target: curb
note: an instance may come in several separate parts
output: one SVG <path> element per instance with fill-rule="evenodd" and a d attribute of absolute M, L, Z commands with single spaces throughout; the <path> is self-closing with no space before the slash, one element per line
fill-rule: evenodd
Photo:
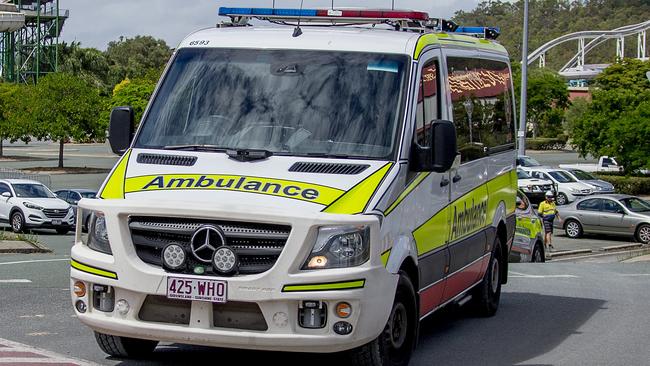
<path fill-rule="evenodd" d="M 23 241 L 19 241 L 27 244 L 32 248 L 16 247 L 11 247 L 9 246 L 5 248 L 0 248 L 0 254 L 24 254 L 47 253 L 53 253 L 50 249 L 38 243 Z M 8 241 L 0 241 L 0 243 L 6 242 Z"/>
<path fill-rule="evenodd" d="M 638 243 L 633 243 L 629 244 L 619 245 L 603 247 L 602 246 L 601 250 L 606 251 L 611 251 L 620 250 L 631 249 L 642 248 L 644 244 Z"/>
<path fill-rule="evenodd" d="M 554 252 L 550 252 L 549 254 L 551 258 L 561 257 L 574 255 L 583 254 L 591 254 L 593 251 L 590 249 L 581 249 L 577 250 L 570 250 Z"/>

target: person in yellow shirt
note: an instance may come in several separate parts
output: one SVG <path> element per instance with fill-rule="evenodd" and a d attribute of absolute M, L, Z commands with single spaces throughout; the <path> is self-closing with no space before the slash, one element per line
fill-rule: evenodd
<path fill-rule="evenodd" d="M 559 213 L 556 208 L 556 205 L 554 201 L 554 196 L 553 192 L 549 191 L 545 193 L 546 200 L 541 203 L 538 208 L 538 212 L 542 218 L 543 223 L 545 232 L 545 244 L 549 249 L 554 249 L 554 246 L 552 244 L 553 222 L 556 217 L 559 219 Z"/>

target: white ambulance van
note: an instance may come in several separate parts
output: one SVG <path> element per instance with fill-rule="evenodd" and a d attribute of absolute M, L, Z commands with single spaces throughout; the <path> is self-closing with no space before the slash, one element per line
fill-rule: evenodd
<path fill-rule="evenodd" d="M 78 207 L 92 213 L 87 234 L 78 229 L 71 253 L 72 302 L 79 321 L 94 330 L 100 349 L 115 357 L 143 357 L 161 341 L 231 348 L 318 353 L 343 352 L 358 365 L 407 365 L 416 345 L 419 321 L 447 304 L 468 304 L 479 316 L 492 316 L 497 310 L 515 229 L 516 172 L 514 95 L 507 50 L 492 40 L 497 30 L 463 28 L 416 11 L 221 8 L 220 12 L 233 22 L 191 34 L 177 48 L 137 129 L 131 108 L 117 108 L 112 112 L 109 131 L 112 150 L 122 155 L 98 194 L 99 200 L 81 200 Z M 269 20 L 281 26 L 249 26 L 249 19 Z M 464 34 L 480 32 L 488 38 Z"/>

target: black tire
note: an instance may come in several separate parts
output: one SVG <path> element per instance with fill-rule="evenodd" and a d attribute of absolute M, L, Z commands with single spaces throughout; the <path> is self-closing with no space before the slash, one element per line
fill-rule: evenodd
<path fill-rule="evenodd" d="M 381 334 L 372 342 L 348 352 L 351 356 L 352 364 L 363 366 L 404 366 L 408 365 L 412 354 L 415 348 L 419 318 L 415 288 L 406 273 L 401 271 L 392 310 L 387 323 Z"/>
<path fill-rule="evenodd" d="M 501 241 L 497 236 L 494 243 L 494 246 L 486 272 L 482 281 L 473 291 L 471 300 L 472 310 L 475 315 L 481 317 L 490 317 L 495 315 L 499 306 L 501 291 L 501 286 L 503 281 L 502 276 L 502 269 L 505 264 L 502 254 Z"/>
<path fill-rule="evenodd" d="M 568 200 L 567 196 L 563 193 L 558 193 L 557 197 L 556 202 L 558 205 L 565 205 L 569 203 Z"/>
<path fill-rule="evenodd" d="M 544 251 L 543 246 L 540 242 L 537 242 L 533 250 L 531 258 L 531 262 L 536 263 L 544 263 L 545 261 L 545 255 Z"/>
<path fill-rule="evenodd" d="M 69 231 L 69 229 L 59 228 L 60 229 L 56 229 L 57 234 L 62 235 L 64 235 L 68 233 Z"/>
<path fill-rule="evenodd" d="M 646 224 L 643 224 L 638 227 L 636 232 L 635 235 L 636 240 L 644 244 L 649 244 L 650 242 L 650 225 Z"/>
<path fill-rule="evenodd" d="M 150 355 L 155 349 L 158 343 L 157 341 L 153 341 L 116 336 L 95 332 L 95 336 L 97 343 L 103 352 L 113 357 L 126 358 L 130 358 L 134 359 L 143 358 Z"/>
<path fill-rule="evenodd" d="M 566 221 L 564 226 L 566 235 L 570 238 L 575 239 L 579 238 L 583 235 L 583 230 L 582 226 L 579 221 L 572 219 L 570 219 Z"/>
<path fill-rule="evenodd" d="M 13 232 L 18 233 L 23 233 L 25 230 L 25 221 L 24 216 L 20 211 L 16 211 L 11 214 L 10 220 L 10 224 Z"/>

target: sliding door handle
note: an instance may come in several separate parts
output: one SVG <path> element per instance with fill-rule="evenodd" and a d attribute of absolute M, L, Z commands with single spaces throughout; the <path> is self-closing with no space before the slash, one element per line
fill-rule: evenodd
<path fill-rule="evenodd" d="M 462 177 L 460 175 L 456 174 L 452 179 L 453 183 L 459 183 L 457 182 L 461 181 Z"/>
<path fill-rule="evenodd" d="M 440 185 L 440 187 L 444 187 L 449 185 L 450 183 L 449 179 L 448 179 L 445 177 L 444 176 L 441 180 Z"/>

